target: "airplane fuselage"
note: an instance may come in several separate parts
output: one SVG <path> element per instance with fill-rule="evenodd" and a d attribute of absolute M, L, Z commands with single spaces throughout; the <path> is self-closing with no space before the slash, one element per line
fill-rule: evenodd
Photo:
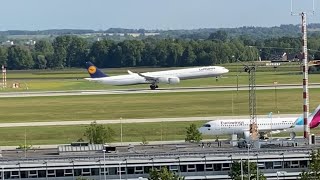
<path fill-rule="evenodd" d="M 232 119 L 228 120 L 219 120 L 211 121 L 205 124 L 201 127 L 200 126 L 199 130 L 202 134 L 209 135 L 216 135 L 237 134 L 242 134 L 249 131 L 249 127 L 250 121 L 249 119 Z M 259 118 L 258 120 L 257 118 L 257 123 L 259 132 L 268 132 L 287 129 L 294 128 L 294 124 L 297 118 L 276 118 L 270 119 L 272 118 Z"/>
<path fill-rule="evenodd" d="M 190 68 L 183 69 L 171 70 L 152 72 L 142 73 L 143 76 L 142 76 L 137 73 L 131 73 L 133 74 L 115 76 L 98 78 L 84 78 L 88 80 L 106 84 L 115 85 L 125 85 L 144 84 L 148 84 L 151 82 L 144 77 L 145 76 L 164 78 L 179 78 L 179 80 L 191 79 L 200 78 L 213 77 L 217 77 L 228 72 L 229 71 L 225 68 L 220 66 L 208 66 L 204 67 Z M 163 83 L 161 81 L 157 83 Z"/>

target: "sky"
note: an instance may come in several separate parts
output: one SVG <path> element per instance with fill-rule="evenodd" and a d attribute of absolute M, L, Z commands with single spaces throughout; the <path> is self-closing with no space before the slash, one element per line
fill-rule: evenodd
<path fill-rule="evenodd" d="M 301 17 L 297 16 L 291 16 L 291 0 L 0 0 L 1 5 L 0 14 L 0 30 L 34 30 L 57 29 L 83 29 L 104 30 L 110 28 L 155 29 L 169 30 L 180 29 L 219 28 L 223 28 L 249 26 L 260 26 L 265 27 L 278 26 L 282 24 L 297 24 L 301 22 Z M 320 0 L 314 0 L 315 4 L 315 15 L 311 16 L 313 0 L 293 0 L 293 11 L 298 13 L 303 11 L 310 12 L 307 21 L 309 23 L 320 23 Z"/>

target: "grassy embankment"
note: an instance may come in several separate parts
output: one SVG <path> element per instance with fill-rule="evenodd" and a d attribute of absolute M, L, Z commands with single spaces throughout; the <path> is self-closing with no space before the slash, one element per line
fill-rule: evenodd
<path fill-rule="evenodd" d="M 91 96 L 44 97 L 22 98 L 2 98 L 0 104 L 1 122 L 21 122 L 44 121 L 71 120 L 115 119 L 143 118 L 166 117 L 210 116 L 231 115 L 244 115 L 248 113 L 248 91 L 239 91 L 238 97 L 235 92 L 225 92 L 177 93 L 151 94 L 137 94 L 115 95 Z M 49 127 L 34 127 L 0 128 L 1 145 L 16 145 L 24 142 L 24 133 L 26 128 L 28 143 L 34 144 L 68 143 L 77 139 L 83 135 L 84 126 L 53 126 Z M 170 123 L 123 124 L 124 136 L 124 141 L 141 141 L 142 137 L 146 137 L 149 141 L 161 139 L 161 131 L 163 140 L 183 139 L 185 134 L 184 129 L 192 122 L 174 122 Z M 301 89 L 293 90 L 277 90 L 278 110 L 282 113 L 294 113 L 296 114 L 301 112 Z M 257 93 L 257 114 L 266 114 L 271 111 L 276 112 L 275 105 L 275 94 L 274 90 L 259 90 Z M 320 98 L 318 95 L 319 89 L 310 89 L 310 107 L 314 108 L 320 103 Z M 109 125 L 116 130 L 117 134 L 116 140 L 119 140 L 120 127 L 119 124 Z M 204 122 L 195 122 L 198 126 Z"/>

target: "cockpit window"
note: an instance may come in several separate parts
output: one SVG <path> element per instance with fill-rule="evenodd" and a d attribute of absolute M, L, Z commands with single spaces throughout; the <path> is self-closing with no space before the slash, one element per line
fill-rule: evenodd
<path fill-rule="evenodd" d="M 211 127 L 211 125 L 210 124 L 207 124 L 203 125 L 203 127 Z"/>

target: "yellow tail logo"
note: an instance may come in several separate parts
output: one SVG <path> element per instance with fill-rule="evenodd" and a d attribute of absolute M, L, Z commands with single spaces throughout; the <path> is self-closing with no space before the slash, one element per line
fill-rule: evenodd
<path fill-rule="evenodd" d="M 96 67 L 95 66 L 91 66 L 88 68 L 88 72 L 91 74 L 94 74 L 96 71 Z"/>

